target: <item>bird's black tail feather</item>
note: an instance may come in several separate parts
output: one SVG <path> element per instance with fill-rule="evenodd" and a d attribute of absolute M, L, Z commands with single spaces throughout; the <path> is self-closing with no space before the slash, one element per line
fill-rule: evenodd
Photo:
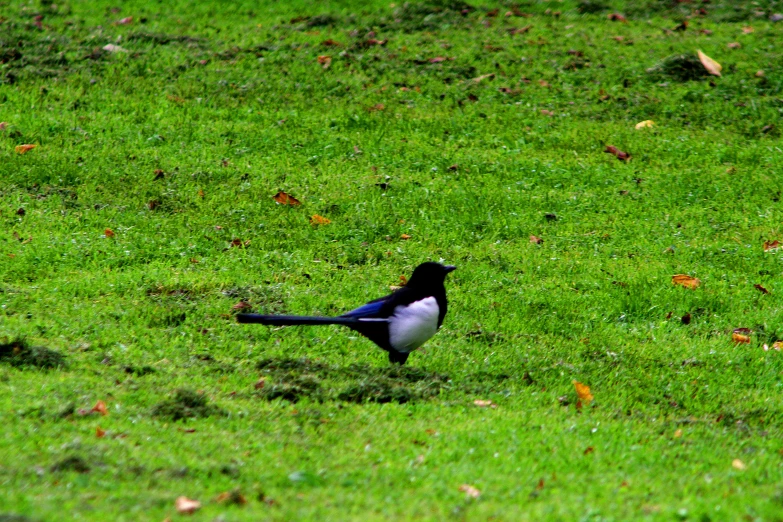
<path fill-rule="evenodd" d="M 302 325 L 328 325 L 333 324 L 349 326 L 355 326 L 360 324 L 360 320 L 355 318 L 329 317 L 303 316 L 270 315 L 252 314 L 239 314 L 236 316 L 239 323 L 250 323 L 263 324 L 275 326 Z"/>

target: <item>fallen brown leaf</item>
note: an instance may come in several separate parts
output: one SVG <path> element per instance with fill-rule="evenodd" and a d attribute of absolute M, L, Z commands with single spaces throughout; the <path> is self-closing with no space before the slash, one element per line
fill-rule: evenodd
<path fill-rule="evenodd" d="M 107 431 L 103 430 L 100 426 L 97 426 L 96 429 L 96 437 L 98 438 L 102 438 L 105 436 L 106 432 Z"/>
<path fill-rule="evenodd" d="M 328 39 L 320 43 L 323 46 L 327 46 L 327 47 L 331 46 L 336 47 L 341 45 L 340 43 L 336 41 L 331 39 Z"/>
<path fill-rule="evenodd" d="M 236 304 L 232 306 L 232 310 L 244 310 L 252 308 L 252 305 L 244 301 L 241 301 Z"/>
<path fill-rule="evenodd" d="M 106 228 L 104 231 L 104 233 L 105 237 L 110 238 L 116 237 L 115 236 L 115 232 L 113 232 L 110 228 Z"/>
<path fill-rule="evenodd" d="M 680 285 L 690 289 L 695 289 L 700 285 L 701 281 L 697 278 L 684 274 L 678 274 L 673 276 L 672 277 L 672 283 L 676 285 Z"/>
<path fill-rule="evenodd" d="M 591 446 L 590 446 L 586 448 L 583 453 L 585 455 L 587 455 L 594 452 L 594 448 Z"/>
<path fill-rule="evenodd" d="M 748 328 L 735 328 L 732 333 L 732 339 L 735 343 L 740 344 L 747 344 L 751 342 L 750 336 L 751 330 Z"/>
<path fill-rule="evenodd" d="M 738 42 L 730 42 L 732 43 L 728 43 L 727 46 L 730 49 L 737 49 L 741 48 L 741 44 Z"/>
<path fill-rule="evenodd" d="M 573 382 L 579 400 L 584 400 L 586 404 L 589 404 L 594 398 L 590 390 L 590 387 L 575 380 L 571 382 Z"/>
<path fill-rule="evenodd" d="M 745 34 L 750 34 L 754 32 L 754 31 L 753 27 L 749 26 L 745 26 L 743 27 L 742 28 L 742 32 Z"/>
<path fill-rule="evenodd" d="M 527 33 L 532 27 L 532 25 L 528 25 L 520 28 L 515 28 L 509 29 L 509 34 L 511 35 L 515 35 Z"/>
<path fill-rule="evenodd" d="M 317 62 L 321 65 L 323 69 L 326 69 L 330 67 L 332 60 L 330 56 L 326 55 L 321 55 L 317 57 Z"/>
<path fill-rule="evenodd" d="M 683 20 L 683 21 L 671 30 L 676 31 L 683 31 L 687 30 L 688 25 L 688 21 L 687 20 Z"/>
<path fill-rule="evenodd" d="M 254 385 L 254 389 L 263 389 L 265 385 L 265 380 L 264 378 L 260 378 Z"/>
<path fill-rule="evenodd" d="M 121 19 L 113 23 L 115 24 L 112 25 L 128 25 L 132 23 L 133 22 L 133 18 L 134 17 L 130 16 Z"/>
<path fill-rule="evenodd" d="M 403 234 L 399 237 L 401 237 L 401 239 L 406 240 L 410 239 L 412 236 L 407 234 Z"/>
<path fill-rule="evenodd" d="M 218 495 L 215 499 L 216 502 L 221 503 L 225 503 L 239 505 L 243 505 L 247 504 L 247 500 L 245 496 L 240 493 L 240 492 L 235 490 L 231 492 L 224 492 Z"/>
<path fill-rule="evenodd" d="M 448 60 L 448 58 L 440 56 L 436 56 L 438 57 L 430 58 L 428 61 L 431 63 L 440 63 Z"/>
<path fill-rule="evenodd" d="M 683 430 L 681 429 L 676 429 L 673 435 L 674 438 L 681 438 L 683 434 Z"/>
<path fill-rule="evenodd" d="M 553 112 L 549 110 L 543 109 L 539 111 L 543 115 L 551 117 L 554 116 L 554 112 Z"/>
<path fill-rule="evenodd" d="M 280 204 L 287 205 L 296 206 L 301 205 L 301 202 L 292 196 L 282 191 L 280 191 L 273 197 L 274 201 Z"/>
<path fill-rule="evenodd" d="M 23 144 L 21 145 L 16 145 L 15 150 L 18 154 L 22 155 L 37 147 L 37 144 Z"/>
<path fill-rule="evenodd" d="M 94 412 L 98 413 L 103 416 L 109 415 L 108 414 L 108 410 L 106 405 L 104 401 L 100 400 L 98 400 L 94 406 L 90 411 L 90 412 Z"/>
<path fill-rule="evenodd" d="M 652 120 L 645 120 L 640 122 L 635 125 L 635 129 L 637 129 L 650 128 L 654 126 L 654 121 Z"/>
<path fill-rule="evenodd" d="M 552 86 L 546 81 L 544 80 L 539 80 L 538 82 L 540 86 L 548 88 Z"/>
<path fill-rule="evenodd" d="M 623 23 L 627 23 L 627 20 L 622 14 L 618 13 L 612 13 L 608 15 L 608 19 L 611 21 L 618 21 Z"/>
<path fill-rule="evenodd" d="M 535 244 L 541 244 L 543 243 L 543 239 L 538 237 L 534 235 L 530 235 L 529 242 Z"/>
<path fill-rule="evenodd" d="M 181 496 L 176 499 L 175 504 L 176 510 L 180 513 L 187 514 L 191 514 L 198 510 L 201 506 L 200 502 L 196 500 L 191 500 L 184 496 Z"/>
<path fill-rule="evenodd" d="M 779 247 L 780 249 L 781 244 L 778 240 L 774 240 L 772 241 L 765 241 L 763 244 L 763 248 L 765 252 L 773 251 L 778 249 Z"/>
<path fill-rule="evenodd" d="M 9 124 L 7 123 L 9 122 L 0 122 L 0 131 L 2 131 L 6 130 Z"/>
<path fill-rule="evenodd" d="M 367 109 L 370 112 L 376 112 L 385 110 L 385 105 L 381 103 L 379 103 L 372 106 Z"/>
<path fill-rule="evenodd" d="M 331 223 L 329 219 L 324 217 L 317 214 L 315 214 L 310 218 L 310 222 L 312 226 L 321 225 L 327 225 Z"/>
<path fill-rule="evenodd" d="M 716 76 L 721 76 L 722 65 L 716 61 L 705 54 L 700 50 L 696 50 L 700 61 L 707 71 L 709 73 Z"/>
<path fill-rule="evenodd" d="M 754 288 L 755 288 L 764 294 L 769 294 L 769 292 L 765 287 L 760 284 L 754 284 Z"/>
<path fill-rule="evenodd" d="M 467 497 L 475 499 L 479 498 L 481 493 L 478 489 L 471 485 L 467 484 L 463 484 L 458 487 L 459 491 L 460 491 L 465 493 Z"/>
<path fill-rule="evenodd" d="M 479 407 L 495 407 L 495 406 L 491 400 L 485 400 L 477 399 L 473 401 L 474 405 L 478 406 Z"/>
<path fill-rule="evenodd" d="M 775 341 L 777 342 L 773 343 L 772 348 L 778 351 L 782 351 L 780 350 L 783 349 L 783 341 Z"/>
<path fill-rule="evenodd" d="M 604 152 L 614 154 L 619 160 L 624 161 L 628 161 L 631 157 L 630 153 L 625 152 L 620 150 L 616 147 L 612 145 L 607 145 Z"/>
<path fill-rule="evenodd" d="M 153 180 L 157 180 L 164 179 L 165 175 L 165 172 L 161 169 L 155 169 L 154 172 L 154 176 Z"/>

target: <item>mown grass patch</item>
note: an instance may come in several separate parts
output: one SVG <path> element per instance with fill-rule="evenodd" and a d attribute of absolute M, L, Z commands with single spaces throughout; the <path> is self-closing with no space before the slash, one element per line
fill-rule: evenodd
<path fill-rule="evenodd" d="M 0 439 L 0 518 L 127 520 L 176 518 L 180 495 L 202 502 L 196 517 L 232 520 L 388 519 L 607 520 L 776 520 L 780 509 L 781 331 L 781 198 L 783 71 L 779 55 L 780 1 L 695 3 L 659 1 L 470 2 L 180 3 L 122 2 L 6 2 L 0 10 L 0 415 L 5 424 Z M 398 369 L 372 343 L 342 328 L 273 328 L 236 324 L 236 312 L 338 315 L 385 293 L 424 260 L 442 260 L 460 267 L 447 282 L 449 313 L 440 332 Z M 722 76 L 705 75 L 697 50 L 722 64 Z M 695 289 L 671 283 L 676 273 L 700 279 Z M 590 387 L 594 401 L 578 400 L 574 380 Z M 300 205 L 279 204 L 279 191 L 296 198 Z"/>

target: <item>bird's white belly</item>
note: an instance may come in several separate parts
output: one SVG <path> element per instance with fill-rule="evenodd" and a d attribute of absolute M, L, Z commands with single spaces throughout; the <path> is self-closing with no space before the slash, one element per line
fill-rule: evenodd
<path fill-rule="evenodd" d="M 389 338 L 391 346 L 400 352 L 407 353 L 418 348 L 437 332 L 439 312 L 437 301 L 434 297 L 428 297 L 407 306 L 396 306 L 394 315 L 389 318 Z"/>

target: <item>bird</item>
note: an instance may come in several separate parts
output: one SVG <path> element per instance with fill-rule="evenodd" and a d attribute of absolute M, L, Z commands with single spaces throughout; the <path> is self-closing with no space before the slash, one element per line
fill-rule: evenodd
<path fill-rule="evenodd" d="M 416 350 L 435 334 L 442 324 L 447 312 L 447 301 L 444 283 L 447 275 L 457 268 L 452 265 L 445 265 L 435 262 L 424 262 L 415 268 L 412 275 L 405 285 L 389 295 L 373 300 L 362 306 L 336 317 L 276 315 L 266 315 L 250 313 L 237 314 L 238 323 L 253 323 L 274 326 L 305 325 L 343 325 L 363 335 L 387 352 L 390 363 L 404 365 L 412 351 Z"/>

